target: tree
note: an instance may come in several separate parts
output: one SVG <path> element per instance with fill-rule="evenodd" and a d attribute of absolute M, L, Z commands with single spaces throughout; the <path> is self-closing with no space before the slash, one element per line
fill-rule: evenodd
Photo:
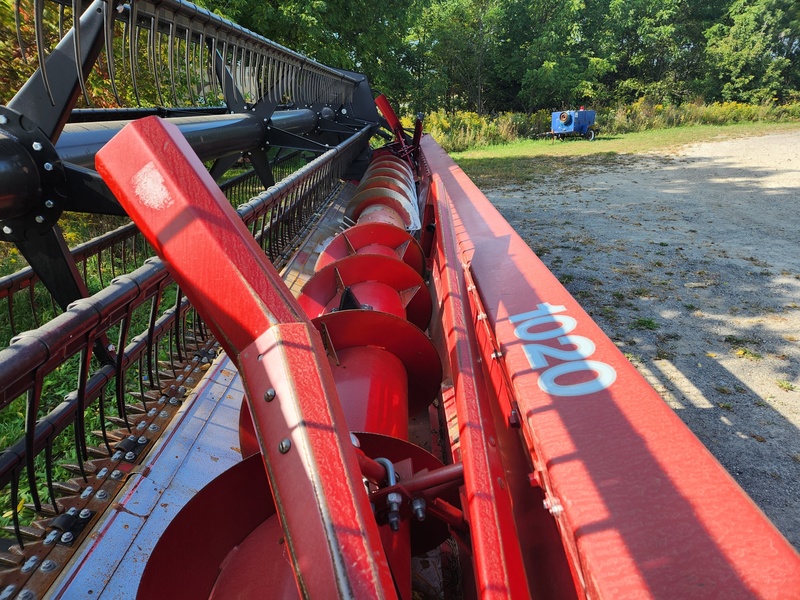
<path fill-rule="evenodd" d="M 781 53 L 780 34 L 779 17 L 774 10 L 775 3 L 771 0 L 735 0 L 729 9 L 727 22 L 714 25 L 707 32 L 708 45 L 706 50 L 709 64 L 709 91 L 712 96 L 723 100 L 759 103 L 778 99 L 782 93 L 786 76 L 792 61 Z"/>

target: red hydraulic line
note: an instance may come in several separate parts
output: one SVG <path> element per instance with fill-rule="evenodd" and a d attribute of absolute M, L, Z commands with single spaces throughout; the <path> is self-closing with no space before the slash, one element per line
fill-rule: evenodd
<path fill-rule="evenodd" d="M 145 235 L 237 366 L 243 377 L 248 405 L 256 426 L 256 434 L 282 525 L 300 595 L 313 598 L 342 597 L 374 598 L 395 597 L 395 588 L 361 479 L 360 471 L 321 339 L 207 171 L 175 126 L 151 116 L 128 125 L 97 154 L 97 170 Z"/>

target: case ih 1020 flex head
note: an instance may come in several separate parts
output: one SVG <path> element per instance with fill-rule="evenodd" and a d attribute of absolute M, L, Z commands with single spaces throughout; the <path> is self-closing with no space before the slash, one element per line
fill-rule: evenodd
<path fill-rule="evenodd" d="M 0 233 L 33 267 L 0 279 L 12 341 L 0 353 L 0 407 L 21 416 L 0 460 L 9 530 L 0 557 L 0 598 L 271 598 L 275 597 L 434 598 L 792 598 L 800 591 L 799 556 L 437 144 L 418 128 L 407 135 L 385 98 L 374 97 L 364 76 L 321 65 L 191 4 L 172 0 L 59 4 L 36 0 L 31 10 L 16 4 L 22 50 L 41 66 L 0 113 Z M 128 216 L 134 221 L 69 250 L 58 225 L 65 211 Z M 98 76 L 106 78 L 108 100 L 157 108 L 74 108 Z M 374 150 L 373 135 L 382 134 L 390 143 Z"/>

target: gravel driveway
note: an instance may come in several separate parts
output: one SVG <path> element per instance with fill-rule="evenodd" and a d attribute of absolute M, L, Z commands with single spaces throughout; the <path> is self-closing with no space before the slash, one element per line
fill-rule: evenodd
<path fill-rule="evenodd" d="M 800 131 L 693 145 L 665 155 L 631 155 L 591 158 L 542 183 L 484 190 L 489 198 L 697 436 L 721 462 L 796 548 L 800 548 L 800 259 Z"/>

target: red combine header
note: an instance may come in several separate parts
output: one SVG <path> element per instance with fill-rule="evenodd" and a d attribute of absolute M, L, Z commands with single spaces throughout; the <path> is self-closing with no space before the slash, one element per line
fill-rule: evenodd
<path fill-rule="evenodd" d="M 27 170 L 3 169 L 2 232 L 30 261 L 33 270 L 7 278 L 11 329 L 17 332 L 13 300 L 21 289 L 33 296 L 37 276 L 64 310 L 55 319 L 18 335 L 0 354 L 0 406 L 28 406 L 20 437 L 0 457 L 0 482 L 7 486 L 11 536 L 0 553 L 0 598 L 639 598 L 793 598 L 800 589 L 800 557 L 435 141 L 423 135 L 421 121 L 409 136 L 383 96 L 374 101 L 365 77 L 321 66 L 187 3 L 133 3 L 109 18 L 110 3 L 96 1 L 50 59 L 71 60 L 78 69 L 37 73 L 2 113 L 2 162 L 29 165 Z M 102 45 L 122 42 L 136 59 L 135 42 L 112 35 L 119 23 L 152 37 L 150 62 L 165 57 L 172 72 L 183 40 L 191 96 L 222 94 L 225 109 L 132 110 L 80 124 L 66 121 L 98 116 L 72 109 Z M 56 224 L 63 210 L 128 215 L 134 223 L 70 253 Z M 77 386 L 62 404 L 44 409 L 43 383 L 71 359 L 78 359 Z M 240 207 L 225 172 L 233 165 L 250 168 L 255 187 Z M 74 444 L 74 464 L 57 464 L 54 446 L 65 434 Z M 104 289 L 89 297 L 89 260 L 95 260 Z M 101 260 L 104 248 L 121 275 L 106 283 Z M 382 127 L 394 138 L 373 151 L 369 139 Z M 132 332 L 140 306 L 147 315 L 143 333 Z M 158 258 L 133 241 L 139 231 Z M 138 252 L 142 260 L 127 269 L 125 257 Z"/>

